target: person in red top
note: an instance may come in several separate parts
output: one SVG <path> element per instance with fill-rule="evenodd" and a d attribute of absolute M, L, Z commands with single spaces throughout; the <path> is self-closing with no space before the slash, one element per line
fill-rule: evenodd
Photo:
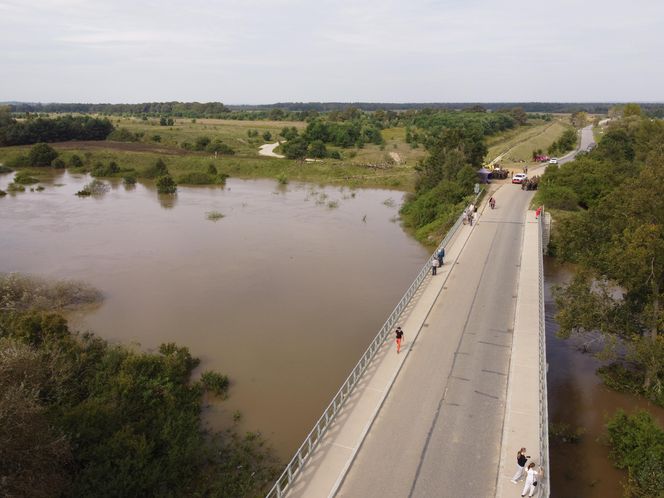
<path fill-rule="evenodd" d="M 400 326 L 399 325 L 396 329 L 395 333 L 396 337 L 397 353 L 400 353 L 400 350 L 404 333 Z"/>
<path fill-rule="evenodd" d="M 541 205 L 536 211 L 536 219 L 538 219 L 541 213 L 542 209 Z"/>

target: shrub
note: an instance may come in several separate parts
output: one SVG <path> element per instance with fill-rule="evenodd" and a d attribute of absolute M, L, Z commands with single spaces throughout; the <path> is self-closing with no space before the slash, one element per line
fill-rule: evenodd
<path fill-rule="evenodd" d="M 216 153 L 226 155 L 234 155 L 235 151 L 231 147 L 224 143 L 219 140 L 215 140 L 215 141 L 211 143 L 206 147 L 206 151 L 212 153 Z"/>
<path fill-rule="evenodd" d="M 151 137 L 152 142 L 153 141 L 159 143 L 161 142 L 161 136 L 158 134 L 156 134 Z"/>
<path fill-rule="evenodd" d="M 64 169 L 66 165 L 65 166 L 65 162 L 62 159 L 58 158 L 56 158 L 51 164 L 51 166 L 55 169 Z"/>
<path fill-rule="evenodd" d="M 25 188 L 23 185 L 17 184 L 13 182 L 9 184 L 7 188 L 7 192 L 13 192 L 11 193 L 20 192 L 25 192 Z"/>
<path fill-rule="evenodd" d="M 644 497 L 654 497 L 664 495 L 664 431 L 647 411 L 640 411 L 632 415 L 627 415 L 620 409 L 607 423 L 608 441 L 611 448 L 611 456 L 616 467 L 628 470 L 628 482 L 626 488 L 627 496 Z"/>
<path fill-rule="evenodd" d="M 127 175 L 123 176 L 123 183 L 128 186 L 133 185 L 135 185 L 137 181 L 136 177 L 132 174 Z"/>
<path fill-rule="evenodd" d="M 211 221 L 218 221 L 218 220 L 223 218 L 224 216 L 221 212 L 217 211 L 211 211 L 206 213 L 206 218 Z"/>
<path fill-rule="evenodd" d="M 211 163 L 208 165 L 207 172 L 208 174 L 213 175 L 217 175 L 218 171 L 216 167 L 213 163 Z"/>
<path fill-rule="evenodd" d="M 222 396 L 226 396 L 229 386 L 229 380 L 227 376 L 211 371 L 205 371 L 201 376 L 201 382 L 205 389 L 218 395 Z"/>
<path fill-rule="evenodd" d="M 82 190 L 78 191 L 75 195 L 80 196 L 102 195 L 110 190 L 110 185 L 102 181 L 95 178 L 91 182 L 84 186 Z"/>
<path fill-rule="evenodd" d="M 543 204 L 549 208 L 568 210 L 577 210 L 579 201 L 578 196 L 575 191 L 568 187 L 553 185 L 548 185 L 541 189 L 539 198 Z"/>
<path fill-rule="evenodd" d="M 153 166 L 149 167 L 144 171 L 142 176 L 149 178 L 156 178 L 170 174 L 169 173 L 167 167 L 163 160 L 159 157 Z"/>
<path fill-rule="evenodd" d="M 158 194 L 174 194 L 177 190 L 177 185 L 171 176 L 167 174 L 158 178 L 156 183 Z"/>
<path fill-rule="evenodd" d="M 31 166 L 43 167 L 44 166 L 50 166 L 53 160 L 57 158 L 59 154 L 52 147 L 45 143 L 38 143 L 33 146 L 30 150 L 29 155 L 29 162 Z"/>
<path fill-rule="evenodd" d="M 32 177 L 27 171 L 19 171 L 15 176 L 13 181 L 18 184 L 25 185 L 34 184 L 40 181 L 36 178 Z"/>
<path fill-rule="evenodd" d="M 74 168 L 79 168 L 83 166 L 83 162 L 81 158 L 77 155 L 76 154 L 72 155 L 69 161 L 69 165 Z"/>
<path fill-rule="evenodd" d="M 5 165 L 1 164 L 0 165 L 0 174 L 2 174 L 9 173 L 13 171 L 13 169 Z"/>
<path fill-rule="evenodd" d="M 206 150 L 207 147 L 211 142 L 210 138 L 206 136 L 201 136 L 196 139 L 195 144 L 195 150 L 200 151 Z"/>
<path fill-rule="evenodd" d="M 107 136 L 107 140 L 111 141 L 132 142 L 138 142 L 142 137 L 143 133 L 136 133 L 132 132 L 126 128 L 117 128 Z"/>
<path fill-rule="evenodd" d="M 3 190 L 0 189 L 0 197 L 3 197 L 7 195 L 7 192 Z"/>
<path fill-rule="evenodd" d="M 269 131 L 265 131 L 262 135 L 263 139 L 266 141 L 271 141 L 272 139 L 272 135 Z"/>
<path fill-rule="evenodd" d="M 289 181 L 285 173 L 283 172 L 277 176 L 277 180 L 280 185 L 286 185 L 290 182 Z"/>
<path fill-rule="evenodd" d="M 307 149 L 307 156 L 314 158 L 323 158 L 327 156 L 327 150 L 325 145 L 322 140 L 313 140 L 309 145 Z"/>

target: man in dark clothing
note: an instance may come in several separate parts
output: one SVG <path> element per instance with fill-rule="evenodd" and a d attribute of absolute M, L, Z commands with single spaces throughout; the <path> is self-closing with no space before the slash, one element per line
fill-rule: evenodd
<path fill-rule="evenodd" d="M 399 325 L 396 329 L 395 333 L 396 337 L 397 353 L 400 353 L 400 350 L 404 333 Z"/>

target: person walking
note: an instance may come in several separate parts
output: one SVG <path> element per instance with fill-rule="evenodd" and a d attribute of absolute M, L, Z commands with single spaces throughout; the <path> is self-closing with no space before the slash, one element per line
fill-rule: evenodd
<path fill-rule="evenodd" d="M 431 263 L 432 267 L 432 275 L 436 275 L 437 273 L 437 269 L 439 266 L 439 261 L 435 255 L 432 259 Z"/>
<path fill-rule="evenodd" d="M 521 448 L 517 453 L 517 469 L 511 481 L 513 484 L 517 484 L 519 480 L 523 477 L 526 472 L 525 467 L 527 460 L 531 457 L 526 455 L 526 448 Z"/>
<path fill-rule="evenodd" d="M 526 473 L 526 481 L 522 492 L 521 497 L 525 497 L 527 492 L 529 497 L 533 496 L 536 490 L 538 476 L 542 476 L 542 468 L 540 467 L 538 472 L 534 469 L 536 463 L 532 462 L 528 465 L 528 469 Z"/>
<path fill-rule="evenodd" d="M 404 333 L 400 326 L 398 326 L 395 332 L 396 338 L 397 354 L 401 353 L 400 352 L 402 341 L 404 334 Z"/>

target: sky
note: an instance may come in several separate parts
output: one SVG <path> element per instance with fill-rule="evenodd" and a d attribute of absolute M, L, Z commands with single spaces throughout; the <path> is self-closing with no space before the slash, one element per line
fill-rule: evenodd
<path fill-rule="evenodd" d="M 664 101 L 664 0 L 649 0 L 186 0 L 0 0 L 0 101 L 136 103 L 150 101 L 219 101 L 228 104 L 257 104 L 312 101 L 363 102 L 573 102 Z"/>

